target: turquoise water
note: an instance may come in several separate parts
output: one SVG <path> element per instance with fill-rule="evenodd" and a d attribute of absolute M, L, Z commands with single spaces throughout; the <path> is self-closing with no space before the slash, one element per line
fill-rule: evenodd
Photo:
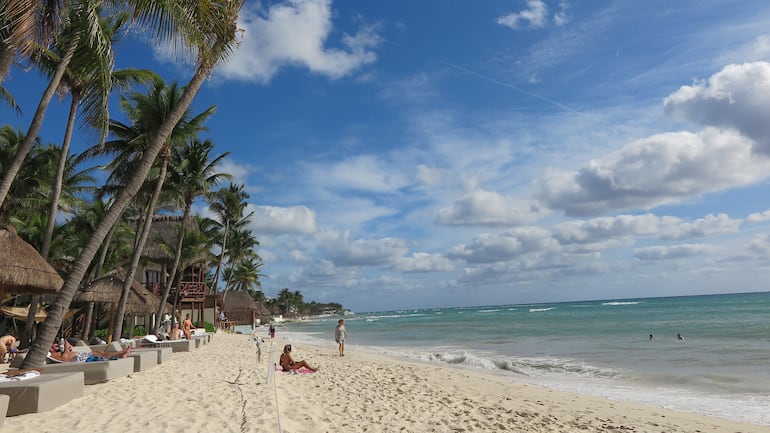
<path fill-rule="evenodd" d="M 561 389 L 761 424 L 770 425 L 770 333 L 770 292 L 760 293 L 615 300 L 378 312 L 345 316 L 346 326 L 351 335 L 347 350 L 371 351 L 429 362 L 451 364 L 458 367 L 486 369 L 521 380 Z M 284 324 L 279 330 L 284 336 L 334 348 L 333 330 L 339 317 L 317 317 L 300 322 Z M 678 332 L 683 335 L 684 341 L 676 339 Z"/>

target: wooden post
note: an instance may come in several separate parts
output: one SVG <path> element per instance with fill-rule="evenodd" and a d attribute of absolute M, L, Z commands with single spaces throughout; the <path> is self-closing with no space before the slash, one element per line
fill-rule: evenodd
<path fill-rule="evenodd" d="M 112 331 L 115 319 L 115 308 L 116 306 L 114 301 L 110 305 L 110 320 L 108 329 L 107 342 L 107 343 L 111 343 L 113 338 Z"/>

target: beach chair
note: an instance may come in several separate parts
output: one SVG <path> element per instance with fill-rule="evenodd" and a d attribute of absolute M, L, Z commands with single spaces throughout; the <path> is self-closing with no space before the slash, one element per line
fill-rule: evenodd
<path fill-rule="evenodd" d="M 82 372 L 84 376 L 84 383 L 87 385 L 104 382 L 115 378 L 127 376 L 134 372 L 134 358 L 127 358 L 105 361 L 83 362 L 62 362 L 45 365 L 39 368 L 40 372 L 44 375 L 55 373 L 61 373 Z M 27 353 L 20 353 L 9 367 L 16 368 L 20 365 Z"/>
<path fill-rule="evenodd" d="M 64 373 L 39 374 L 41 375 L 22 380 L 13 380 L 0 382 L 0 395 L 5 395 L 8 400 L 7 411 L 7 416 L 13 416 L 30 413 L 44 412 L 55 408 L 84 395 L 84 372 L 69 372 Z"/>
<path fill-rule="evenodd" d="M 2 427 L 4 423 L 7 413 L 10 400 L 10 396 L 9 396 L 5 394 L 0 394 L 0 427 Z"/>

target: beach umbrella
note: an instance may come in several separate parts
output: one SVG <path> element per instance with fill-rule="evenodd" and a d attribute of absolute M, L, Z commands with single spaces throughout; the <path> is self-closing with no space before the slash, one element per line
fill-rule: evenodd
<path fill-rule="evenodd" d="M 48 262 L 29 244 L 18 236 L 14 228 L 10 226 L 0 226 L 0 294 L 5 293 L 53 294 L 57 293 L 63 285 L 63 280 Z"/>

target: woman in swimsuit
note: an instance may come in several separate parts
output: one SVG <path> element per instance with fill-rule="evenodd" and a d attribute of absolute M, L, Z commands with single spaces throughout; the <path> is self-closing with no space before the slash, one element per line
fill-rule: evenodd
<path fill-rule="evenodd" d="M 285 345 L 281 356 L 279 361 L 283 371 L 292 371 L 297 370 L 304 367 L 312 371 L 317 371 L 319 368 L 313 368 L 304 360 L 298 362 L 293 360 L 290 353 L 291 351 L 291 345 Z"/>

